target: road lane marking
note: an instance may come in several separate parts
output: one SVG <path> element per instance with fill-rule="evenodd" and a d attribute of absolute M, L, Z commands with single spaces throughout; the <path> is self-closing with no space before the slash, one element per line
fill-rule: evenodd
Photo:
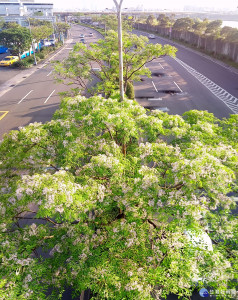
<path fill-rule="evenodd" d="M 53 71 L 52 69 L 47 75 L 47 78 Z"/>
<path fill-rule="evenodd" d="M 4 113 L 2 114 L 4 115 L 0 116 L 0 120 L 2 120 L 6 115 L 9 111 L 0 111 L 0 113 Z"/>
<path fill-rule="evenodd" d="M 20 104 L 30 93 L 34 90 L 32 90 L 22 98 L 17 104 Z"/>
<path fill-rule="evenodd" d="M 153 81 L 152 82 L 152 83 L 156 91 L 157 93 L 158 91 Z"/>
<path fill-rule="evenodd" d="M 181 88 L 180 88 L 176 82 L 174 82 L 174 83 L 180 91 L 182 94 L 183 92 Z"/>
<path fill-rule="evenodd" d="M 209 79 L 179 59 L 175 57 L 174 59 L 185 69 L 193 76 L 198 80 L 215 96 L 220 100 L 231 110 L 236 114 L 238 114 L 238 105 L 236 104 L 235 104 L 238 99 Z"/>
<path fill-rule="evenodd" d="M 164 68 L 161 64 L 160 62 L 159 65 L 160 65 L 163 70 Z"/>
<path fill-rule="evenodd" d="M 162 98 L 148 98 L 148 101 L 151 101 L 162 100 Z"/>
<path fill-rule="evenodd" d="M 44 103 L 46 103 L 55 91 L 55 89 L 48 97 L 45 101 Z"/>

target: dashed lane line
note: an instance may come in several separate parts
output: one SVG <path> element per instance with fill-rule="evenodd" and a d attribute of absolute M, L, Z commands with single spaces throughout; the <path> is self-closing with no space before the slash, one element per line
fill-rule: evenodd
<path fill-rule="evenodd" d="M 30 93 L 34 90 L 32 90 L 26 94 L 17 104 L 20 104 Z"/>
<path fill-rule="evenodd" d="M 45 101 L 44 103 L 48 103 L 47 102 L 51 96 L 52 96 L 55 91 L 55 89 L 48 97 Z"/>
<path fill-rule="evenodd" d="M 47 75 L 47 77 L 50 76 L 53 71 L 52 69 Z"/>
<path fill-rule="evenodd" d="M 222 88 L 206 77 L 179 59 L 175 57 L 174 59 L 184 68 L 193 76 L 201 82 L 207 89 L 227 106 L 230 110 L 236 114 L 238 114 L 238 98 L 232 95 L 227 91 Z"/>
<path fill-rule="evenodd" d="M 1 120 L 6 116 L 9 111 L 0 111 L 0 113 L 4 113 L 1 115 L 0 116 L 0 120 Z"/>

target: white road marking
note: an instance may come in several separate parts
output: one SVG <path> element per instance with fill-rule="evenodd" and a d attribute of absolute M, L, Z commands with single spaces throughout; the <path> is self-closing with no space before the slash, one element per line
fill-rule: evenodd
<path fill-rule="evenodd" d="M 153 81 L 152 82 L 152 83 L 154 87 L 156 92 L 158 92 L 158 91 Z"/>
<path fill-rule="evenodd" d="M 51 70 L 47 75 L 47 77 L 51 74 L 53 70 Z"/>
<path fill-rule="evenodd" d="M 159 65 L 160 65 L 163 70 L 164 68 L 161 64 L 160 62 Z"/>
<path fill-rule="evenodd" d="M 48 97 L 45 101 L 44 103 L 46 103 L 55 91 L 55 89 Z"/>
<path fill-rule="evenodd" d="M 162 98 L 148 98 L 148 101 L 151 101 L 162 100 Z"/>
<path fill-rule="evenodd" d="M 157 108 L 155 109 L 160 110 L 164 112 L 168 112 L 169 110 L 169 108 L 167 107 L 159 107 L 161 108 Z"/>
<path fill-rule="evenodd" d="M 24 96 L 17 104 L 20 104 L 30 93 L 34 90 L 32 90 Z"/>
<path fill-rule="evenodd" d="M 174 83 L 180 91 L 182 94 L 183 92 L 181 88 L 180 88 L 176 82 L 174 82 Z"/>
<path fill-rule="evenodd" d="M 228 108 L 236 114 L 238 114 L 238 104 L 236 104 L 236 101 L 238 101 L 238 98 L 232 95 L 228 92 L 200 73 L 179 59 L 175 57 L 174 59 L 184 68 L 193 76 L 199 80 L 206 88 L 210 90 L 210 92 L 223 102 Z"/>

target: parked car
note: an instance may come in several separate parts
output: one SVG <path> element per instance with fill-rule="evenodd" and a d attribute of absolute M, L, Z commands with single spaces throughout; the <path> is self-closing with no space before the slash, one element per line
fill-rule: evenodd
<path fill-rule="evenodd" d="M 148 38 L 149 37 L 151 39 L 155 39 L 155 35 L 153 34 L 149 34 Z"/>
<path fill-rule="evenodd" d="M 89 36 L 92 37 L 93 35 L 93 33 L 89 33 Z"/>
<path fill-rule="evenodd" d="M 84 34 L 80 34 L 80 38 L 84 38 Z"/>
<path fill-rule="evenodd" d="M 81 37 L 80 42 L 85 44 L 85 40 L 86 39 L 82 38 Z"/>
<path fill-rule="evenodd" d="M 0 66 L 9 66 L 13 64 L 14 63 L 19 60 L 19 57 L 17 56 L 7 56 L 2 60 L 0 62 Z"/>

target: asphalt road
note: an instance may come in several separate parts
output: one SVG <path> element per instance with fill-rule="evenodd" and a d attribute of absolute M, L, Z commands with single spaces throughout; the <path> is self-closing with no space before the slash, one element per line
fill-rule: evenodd
<path fill-rule="evenodd" d="M 54 78 L 52 72 L 53 68 L 51 62 L 55 60 L 59 60 L 61 61 L 67 57 L 74 44 L 80 40 L 80 34 L 84 33 L 86 44 L 93 42 L 99 38 L 100 34 L 92 29 L 75 25 L 77 26 L 72 26 L 69 39 L 66 42 L 63 47 L 45 61 L 33 67 L 29 70 L 19 71 L 5 67 L 0 69 L 0 76 L 1 80 L 0 91 L 0 137 L 5 133 L 11 130 L 16 129 L 20 126 L 24 126 L 32 122 L 43 122 L 50 121 L 55 110 L 59 107 L 60 97 L 58 93 L 71 89 L 67 86 L 62 84 L 55 84 Z M 94 33 L 93 37 L 89 36 L 90 31 Z"/>
<path fill-rule="evenodd" d="M 166 111 L 172 114 L 181 114 L 186 111 L 191 109 L 206 110 L 214 114 L 217 118 L 229 117 L 230 114 L 238 113 L 238 71 L 236 72 L 231 68 L 208 57 L 200 53 L 184 47 L 162 38 L 157 37 L 154 39 L 150 39 L 150 43 L 170 44 L 174 46 L 178 49 L 175 59 L 170 57 L 159 58 L 147 65 L 152 70 L 152 78 L 143 78 L 144 81 L 135 83 L 135 95 L 138 102 L 147 107 L 156 107 Z M 135 29 L 134 34 L 149 36 L 148 34 Z"/>

